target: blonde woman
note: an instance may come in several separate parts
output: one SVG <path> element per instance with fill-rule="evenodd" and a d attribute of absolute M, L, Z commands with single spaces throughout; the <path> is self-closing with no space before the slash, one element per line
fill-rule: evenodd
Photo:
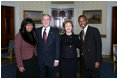
<path fill-rule="evenodd" d="M 73 22 L 69 20 L 68 20 L 64 22 L 63 25 L 65 32 L 65 34 L 61 35 L 60 38 L 60 47 L 61 51 L 60 58 L 60 77 L 65 78 L 75 78 L 76 76 L 77 71 L 76 73 L 77 70 L 77 48 L 79 48 L 79 40 L 78 36 L 74 34 L 72 30 L 73 30 Z"/>

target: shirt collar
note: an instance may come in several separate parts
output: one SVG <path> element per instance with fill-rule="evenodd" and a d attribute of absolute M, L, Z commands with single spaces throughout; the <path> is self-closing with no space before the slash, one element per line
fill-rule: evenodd
<path fill-rule="evenodd" d="M 85 34 L 86 34 L 86 33 L 88 26 L 88 25 L 83 29 Z"/>
<path fill-rule="evenodd" d="M 52 27 L 50 26 L 49 25 L 46 29 L 46 32 L 47 36 L 48 36 L 50 28 Z M 43 33 L 45 28 L 43 25 L 42 32 L 42 36 L 43 38 Z"/>
<path fill-rule="evenodd" d="M 49 25 L 46 29 L 46 30 L 50 30 L 50 26 Z M 44 30 L 46 28 L 43 26 L 42 30 Z"/>

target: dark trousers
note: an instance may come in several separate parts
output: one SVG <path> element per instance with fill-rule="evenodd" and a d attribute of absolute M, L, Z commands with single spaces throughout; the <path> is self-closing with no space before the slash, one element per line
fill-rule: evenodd
<path fill-rule="evenodd" d="M 90 69 L 86 69 L 85 61 L 82 55 L 81 57 L 81 62 L 80 62 L 82 70 L 82 77 L 85 78 L 100 78 L 100 73 L 99 68 L 95 69 L 96 68 Z M 91 64 L 91 63 L 90 62 L 90 64 Z"/>
<path fill-rule="evenodd" d="M 56 67 L 53 66 L 49 66 L 44 64 L 40 64 L 39 68 L 39 72 L 40 78 L 46 78 L 47 77 L 52 78 L 56 78 Z"/>
<path fill-rule="evenodd" d="M 24 72 L 20 72 L 18 68 L 17 69 L 16 77 L 19 78 L 37 78 L 38 76 L 38 63 L 37 58 L 38 57 L 34 56 L 32 58 L 27 60 L 23 60 L 23 63 L 25 70 Z"/>

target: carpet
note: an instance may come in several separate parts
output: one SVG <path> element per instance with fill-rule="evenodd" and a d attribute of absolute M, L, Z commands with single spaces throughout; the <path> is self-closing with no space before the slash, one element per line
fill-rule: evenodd
<path fill-rule="evenodd" d="M 103 62 L 101 66 L 100 71 L 101 78 L 117 78 L 117 68 L 115 73 L 114 71 L 113 73 L 113 63 Z"/>
<path fill-rule="evenodd" d="M 103 62 L 101 66 L 100 71 L 101 78 L 117 78 L 117 69 L 116 72 L 113 72 L 113 63 L 105 62 Z M 16 76 L 16 63 L 13 63 L 13 64 L 1 67 L 1 78 L 15 78 Z M 77 71 L 79 72 L 80 68 L 79 70 L 80 65 L 78 62 L 78 67 Z"/>

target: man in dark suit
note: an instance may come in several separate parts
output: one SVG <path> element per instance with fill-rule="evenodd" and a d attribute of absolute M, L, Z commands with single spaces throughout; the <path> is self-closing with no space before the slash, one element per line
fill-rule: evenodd
<path fill-rule="evenodd" d="M 80 59 L 81 63 L 79 64 L 81 64 L 82 72 L 83 77 L 88 78 L 92 77 L 93 78 L 100 77 L 100 75 L 99 70 L 102 59 L 102 48 L 101 37 L 98 29 L 94 27 L 89 26 L 87 23 L 88 22 L 86 17 L 84 15 L 80 15 L 82 16 L 79 16 L 78 20 L 79 24 L 82 28 L 83 29 L 80 33 L 80 37 L 81 43 L 80 41 L 81 46 L 80 51 L 80 57 L 81 61 Z"/>
<path fill-rule="evenodd" d="M 41 27 L 37 29 L 36 28 L 36 33 L 38 41 L 37 50 L 38 56 L 39 70 L 39 74 L 41 78 L 46 77 L 52 77 L 50 78 L 55 77 L 56 77 L 56 67 L 58 66 L 59 62 L 60 45 L 60 41 L 59 32 L 52 27 L 50 26 L 51 18 L 48 14 L 44 14 L 42 18 L 42 21 L 43 27 Z"/>

